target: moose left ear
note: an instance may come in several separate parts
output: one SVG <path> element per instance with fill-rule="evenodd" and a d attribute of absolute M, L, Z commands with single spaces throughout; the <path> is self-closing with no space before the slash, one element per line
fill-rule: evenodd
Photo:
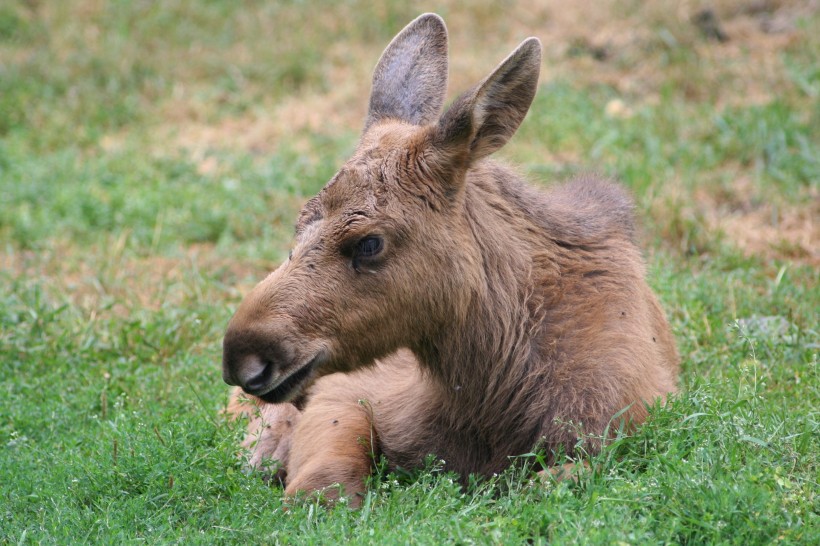
<path fill-rule="evenodd" d="M 471 163 L 489 155 L 502 147 L 514 134 L 523 120 L 536 93 L 541 61 L 541 44 L 537 38 L 529 38 L 523 42 L 484 80 L 472 89 L 459 97 L 440 119 L 436 132 L 436 145 L 460 154 L 467 153 L 467 162 Z"/>

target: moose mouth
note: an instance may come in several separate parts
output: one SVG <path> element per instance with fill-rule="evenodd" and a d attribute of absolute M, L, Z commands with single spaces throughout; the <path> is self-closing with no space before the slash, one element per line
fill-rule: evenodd
<path fill-rule="evenodd" d="M 281 403 L 287 401 L 297 394 L 308 381 L 312 377 L 313 373 L 320 363 L 324 361 L 324 353 L 320 352 L 306 364 L 280 382 L 275 388 L 264 394 L 257 396 L 266 402 L 273 403 Z"/>

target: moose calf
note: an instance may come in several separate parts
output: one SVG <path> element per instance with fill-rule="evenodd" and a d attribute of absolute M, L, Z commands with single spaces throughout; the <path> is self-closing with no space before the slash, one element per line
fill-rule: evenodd
<path fill-rule="evenodd" d="M 645 281 L 644 264 L 634 240 L 633 205 L 620 186 L 587 176 L 545 193 L 531 187 L 511 169 L 487 159 L 516 132 L 536 93 L 541 57 L 539 40 L 526 39 L 487 77 L 441 112 L 447 85 L 447 31 L 440 16 L 425 13 L 394 37 L 376 66 L 365 127 L 354 155 L 300 213 L 291 257 L 248 294 L 231 320 L 224 338 L 223 378 L 236 388 L 228 411 L 252 415 L 246 447 L 256 444 L 252 465 L 269 456 L 280 460 L 287 493 L 320 490 L 339 483 L 356 505 L 375 454 L 384 454 L 392 467 L 413 468 L 433 453 L 460 475 L 497 473 L 509 465 L 511 457 L 541 446 L 549 453 L 573 450 L 580 439 L 594 453 L 614 415 L 634 425 L 647 418 L 646 405 L 675 391 L 678 363 L 674 339 L 660 305 Z"/>

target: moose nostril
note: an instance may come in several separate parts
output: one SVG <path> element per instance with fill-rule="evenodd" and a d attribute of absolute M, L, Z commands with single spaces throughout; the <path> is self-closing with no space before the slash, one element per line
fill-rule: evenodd
<path fill-rule="evenodd" d="M 252 354 L 245 357 L 240 367 L 240 375 L 242 384 L 245 389 L 249 391 L 255 391 L 260 390 L 267 386 L 272 377 L 274 367 L 271 362 L 267 362 L 258 356 Z"/>

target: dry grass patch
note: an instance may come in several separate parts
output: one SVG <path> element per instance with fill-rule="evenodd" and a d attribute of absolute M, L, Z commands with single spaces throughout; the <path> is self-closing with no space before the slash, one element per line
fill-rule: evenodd
<path fill-rule="evenodd" d="M 817 12 L 818 2 L 761 1 L 673 2 L 666 0 L 650 3 L 623 0 L 564 2 L 556 0 L 538 0 L 530 2 L 442 2 L 434 8 L 445 16 L 451 31 L 451 96 L 478 81 L 516 43 L 530 35 L 540 36 L 545 46 L 545 78 L 567 80 L 581 86 L 606 85 L 618 91 L 626 100 L 619 114 L 645 102 L 655 103 L 665 89 L 677 90 L 688 100 L 712 102 L 717 110 L 730 106 L 760 104 L 795 91 L 783 63 L 783 54 L 804 46 L 810 30 L 799 25 L 799 20 Z M 283 140 L 309 150 L 309 135 L 337 135 L 359 130 L 366 106 L 371 72 L 388 35 L 416 14 L 407 8 L 407 17 L 398 21 L 376 10 L 368 24 L 384 22 L 384 33 L 353 32 L 355 24 L 344 6 L 326 6 L 316 21 L 285 21 L 269 29 L 273 38 L 264 41 L 273 50 L 292 39 L 312 53 L 304 58 L 306 73 L 311 74 L 304 83 L 283 94 L 263 89 L 248 79 L 242 84 L 257 88 L 245 91 L 258 101 L 240 115 L 212 115 L 218 105 L 196 98 L 196 86 L 208 86 L 207 79 L 197 78 L 162 106 L 161 138 L 187 150 L 236 149 L 259 153 L 273 153 Z M 259 56 L 259 34 L 266 26 L 239 22 L 238 42 L 219 55 L 228 73 L 235 62 L 265 70 L 264 63 L 279 63 L 276 52 Z M 721 43 L 702 34 L 692 17 L 711 6 L 728 40 Z M 301 25 L 299 34 L 283 28 L 288 25 Z"/>
<path fill-rule="evenodd" d="M 762 199 L 747 177 L 737 177 L 732 183 L 728 192 L 708 192 L 701 188 L 695 192 L 695 202 L 701 210 L 708 229 L 721 233 L 747 256 L 759 256 L 769 259 L 788 260 L 820 267 L 820 194 L 817 187 L 807 189 L 803 204 L 791 204 L 776 200 Z"/>
<path fill-rule="evenodd" d="M 126 317 L 136 312 L 156 311 L 164 307 L 184 307 L 196 302 L 237 301 L 275 266 L 262 260 L 234 260 L 224 258 L 216 247 L 210 244 L 192 245 L 181 250 L 177 256 L 137 255 L 127 249 L 129 235 L 123 234 L 102 247 L 94 246 L 88 249 L 84 260 L 65 260 L 75 250 L 69 242 L 55 242 L 48 250 L 7 252 L 0 254 L 0 267 L 15 278 L 39 279 L 53 300 L 69 303 L 97 319 L 109 316 Z"/>

